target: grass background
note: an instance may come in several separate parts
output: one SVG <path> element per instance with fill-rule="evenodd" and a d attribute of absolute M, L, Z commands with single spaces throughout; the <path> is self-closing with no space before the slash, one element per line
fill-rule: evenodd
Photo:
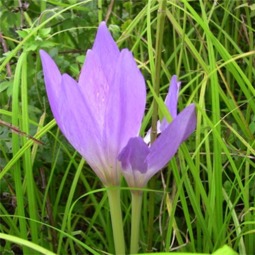
<path fill-rule="evenodd" d="M 64 1 L 50 0 L 44 1 L 0 0 L 0 121 L 0 247 L 0 253 L 5 254 L 94 254 L 114 253 L 114 249 L 108 203 L 105 189 L 87 164 L 67 142 L 58 129 L 52 116 L 46 96 L 38 50 L 43 48 L 53 56 L 62 72 L 67 72 L 77 79 L 84 59 L 86 50 L 92 46 L 97 27 L 100 21 L 105 20 L 120 48 L 130 48 L 148 84 L 147 107 L 141 131 L 142 136 L 151 124 L 153 92 L 152 87 L 156 78 L 160 81 L 160 95 L 164 100 L 172 74 L 177 74 L 182 83 L 179 101 L 180 110 L 193 101 L 197 106 L 197 130 L 181 148 L 176 156 L 145 190 L 143 203 L 141 229 L 140 252 L 197 252 L 211 253 L 226 244 L 242 255 L 255 254 L 255 138 L 254 45 L 255 5 L 252 1 L 197 1 L 168 1 L 166 6 L 161 50 L 156 49 L 157 35 L 157 20 L 163 16 L 158 1 L 101 1 Z M 130 229 L 130 193 L 123 180 L 122 203 L 126 240 L 128 245 Z M 41 141 L 42 145 L 18 132 L 12 132 L 14 128 L 33 136 Z M 161 54 L 160 73 L 156 73 L 155 60 L 157 54 Z M 163 107 L 159 103 L 159 117 L 165 113 Z M 20 245 L 19 239 L 29 241 L 28 245 Z M 149 220 L 149 211 L 154 211 L 153 221 Z M 154 203 L 149 199 L 152 193 Z"/>

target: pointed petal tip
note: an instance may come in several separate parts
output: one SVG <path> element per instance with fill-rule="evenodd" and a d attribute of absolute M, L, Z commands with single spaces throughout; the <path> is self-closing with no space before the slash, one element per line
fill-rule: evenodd
<path fill-rule="evenodd" d="M 45 51 L 41 49 L 40 48 L 39 53 L 41 60 L 45 59 L 45 58 L 49 57 L 49 54 Z"/>
<path fill-rule="evenodd" d="M 46 52 L 45 50 L 41 49 L 39 51 L 40 55 L 43 54 L 47 53 Z"/>
<path fill-rule="evenodd" d="M 48 71 L 50 74 L 50 69 L 53 68 L 53 70 L 52 71 L 56 69 L 58 69 L 58 67 L 57 67 L 55 62 L 49 54 L 45 51 L 41 49 L 40 51 L 39 49 L 39 52 L 41 60 L 43 66 L 43 70 L 45 71 L 47 70 L 45 70 L 48 65 L 49 69 Z"/>
<path fill-rule="evenodd" d="M 175 82 L 177 82 L 177 78 L 178 80 L 177 75 L 172 75 L 170 82 L 170 83 Z"/>
<path fill-rule="evenodd" d="M 181 82 L 178 81 L 177 75 L 173 75 L 170 81 L 169 87 L 167 95 L 165 99 L 165 104 L 167 107 L 173 119 L 177 116 L 177 108 L 179 93 Z M 163 120 L 161 129 L 162 131 L 168 126 L 166 120 Z"/>
<path fill-rule="evenodd" d="M 171 77 L 169 91 L 170 91 L 171 86 L 173 90 L 173 86 L 176 91 L 177 89 L 177 93 L 179 93 L 180 85 L 181 85 L 181 81 L 178 80 L 178 76 L 176 75 L 174 75 Z"/>
<path fill-rule="evenodd" d="M 103 67 L 102 69 L 108 81 L 108 82 L 112 82 L 112 78 L 114 73 L 114 69 L 116 68 L 116 63 L 120 53 L 118 47 L 111 34 L 107 27 L 106 23 L 105 22 L 101 22 L 98 27 L 92 50 L 98 56 L 99 64 Z M 86 60 L 85 62 L 84 66 L 85 64 L 86 66 Z"/>
<path fill-rule="evenodd" d="M 186 125 L 186 130 L 187 136 L 183 136 L 185 137 L 183 141 L 186 140 L 189 135 L 195 130 L 196 126 L 196 120 L 197 122 L 196 113 L 196 105 L 193 103 L 189 105 L 177 116 L 181 115 L 180 116 L 186 124 L 184 126 Z"/>
<path fill-rule="evenodd" d="M 105 21 L 101 21 L 103 22 L 100 22 L 99 26 L 99 30 L 101 28 L 106 28 L 107 30 L 107 26 Z"/>
<path fill-rule="evenodd" d="M 120 52 L 120 51 L 113 37 L 112 33 L 107 25 L 106 21 L 102 21 L 99 25 L 97 31 L 96 36 L 92 50 L 93 49 L 97 49 L 97 44 L 101 46 L 102 48 L 106 48 L 107 50 L 116 51 L 115 54 L 119 54 Z"/>
<path fill-rule="evenodd" d="M 187 108 L 189 112 L 193 112 L 195 115 L 196 111 L 196 107 L 195 103 L 192 103 L 185 108 Z"/>
<path fill-rule="evenodd" d="M 48 55 L 50 54 L 45 51 L 46 50 L 40 49 L 39 52 L 40 57 L 43 62 L 44 60 L 47 61 L 51 60 L 54 61 L 50 55 Z"/>
<path fill-rule="evenodd" d="M 151 146 L 151 153 L 149 154 L 147 159 L 149 164 L 149 168 L 156 172 L 164 166 L 174 155 L 178 149 L 182 142 L 184 142 L 194 131 L 196 127 L 196 109 L 195 104 L 190 104 L 183 110 L 181 112 L 168 126 L 161 134 Z"/>
<path fill-rule="evenodd" d="M 44 50 L 40 49 L 39 52 L 40 56 L 44 54 L 46 52 Z"/>

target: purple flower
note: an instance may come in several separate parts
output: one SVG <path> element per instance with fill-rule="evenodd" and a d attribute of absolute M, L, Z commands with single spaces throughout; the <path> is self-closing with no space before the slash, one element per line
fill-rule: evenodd
<path fill-rule="evenodd" d="M 158 122 L 158 127 L 157 134 L 162 133 L 150 147 L 148 139 L 150 134 L 150 130 L 144 140 L 140 137 L 135 137 L 130 139 L 127 145 L 122 151 L 118 157 L 121 162 L 123 173 L 128 184 L 131 187 L 141 188 L 145 186 L 151 177 L 164 167 L 177 151 L 182 142 L 188 138 L 192 134 L 196 127 L 196 120 L 195 105 L 191 104 L 184 109 L 181 113 L 177 115 L 177 107 L 180 82 L 177 81 L 177 77 L 173 76 L 171 80 L 168 94 L 166 98 L 165 103 L 173 120 L 169 124 L 165 118 L 160 122 Z"/>
<path fill-rule="evenodd" d="M 144 79 L 136 64 L 131 52 L 126 49 L 119 50 L 106 26 L 105 22 L 101 22 L 92 49 L 87 51 L 86 58 L 78 82 L 67 74 L 61 74 L 55 63 L 45 51 L 41 50 L 40 53 L 48 98 L 55 119 L 62 132 L 75 149 L 86 159 L 88 163 L 101 180 L 106 186 L 119 185 L 121 173 L 121 164 L 118 159 L 118 155 L 127 144 L 131 137 L 136 137 L 139 133 L 142 119 L 144 114 L 146 97 L 146 92 Z"/>

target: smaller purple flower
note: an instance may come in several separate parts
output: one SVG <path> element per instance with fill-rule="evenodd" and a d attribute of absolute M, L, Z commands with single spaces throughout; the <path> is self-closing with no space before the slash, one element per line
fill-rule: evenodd
<path fill-rule="evenodd" d="M 178 95 L 180 84 L 177 80 L 176 76 L 173 76 L 168 94 L 165 101 L 167 108 L 168 108 L 173 119 L 171 123 L 169 123 L 164 119 L 158 123 L 158 128 L 157 132 L 161 134 L 152 145 L 148 145 L 146 139 L 145 140 L 140 137 L 131 138 L 119 155 L 118 159 L 120 160 L 124 176 L 129 186 L 132 187 L 141 188 L 145 186 L 151 177 L 161 170 L 174 155 L 183 141 L 184 141 L 192 134 L 196 127 L 196 116 L 195 105 L 191 104 L 184 109 L 181 113 L 177 115 L 177 109 Z"/>

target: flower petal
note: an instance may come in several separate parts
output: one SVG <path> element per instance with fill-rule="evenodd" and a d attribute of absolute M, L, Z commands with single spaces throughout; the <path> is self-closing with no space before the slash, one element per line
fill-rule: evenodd
<path fill-rule="evenodd" d="M 99 177 L 103 183 L 109 185 L 109 181 L 119 181 L 119 169 L 110 167 L 113 165 L 117 165 L 117 155 L 116 155 L 113 163 L 107 156 L 100 132 L 98 123 L 96 119 L 97 116 L 91 110 L 81 92 L 78 84 L 73 78 L 66 74 L 64 74 L 62 80 L 62 96 L 64 99 L 60 110 L 61 114 L 58 124 L 64 135 L 77 151 L 86 159 L 88 163 Z"/>
<path fill-rule="evenodd" d="M 146 175 L 147 169 L 147 165 L 146 158 L 149 153 L 149 149 L 141 137 L 134 137 L 136 138 L 131 138 L 128 143 L 121 152 L 118 157 L 118 158 L 121 162 L 123 173 L 127 182 L 130 187 L 142 187 L 146 184 L 147 180 Z"/>
<path fill-rule="evenodd" d="M 59 118 L 60 114 L 58 105 L 61 104 L 61 74 L 57 66 L 52 58 L 44 50 L 40 50 L 40 55 L 42 63 L 44 78 L 48 97 L 52 111 L 56 120 Z"/>
<path fill-rule="evenodd" d="M 86 56 L 85 62 L 82 68 L 81 73 L 79 79 L 79 83 L 82 92 L 87 101 L 89 106 L 97 116 L 98 121 L 103 130 L 106 105 L 110 87 L 113 82 L 114 76 L 116 71 L 116 67 L 120 54 L 119 50 L 108 29 L 105 22 L 102 22 L 99 27 L 97 33 L 92 50 L 88 50 Z"/>
<path fill-rule="evenodd" d="M 108 29 L 105 22 L 101 22 L 98 28 L 98 29 L 92 50 L 98 57 L 98 65 L 99 67 L 102 71 L 105 77 L 109 84 L 111 83 L 114 75 L 117 63 L 117 59 L 118 59 L 120 54 L 119 50 Z M 85 61 L 84 66 L 83 66 L 80 77 L 79 81 L 86 81 L 87 75 L 89 74 L 88 70 L 94 67 L 89 65 L 85 59 Z"/>
<path fill-rule="evenodd" d="M 106 111 L 105 122 L 105 137 L 106 143 L 109 147 L 109 151 L 119 153 L 129 140 L 130 138 L 138 135 L 140 128 L 145 109 L 146 94 L 145 81 L 133 58 L 132 53 L 125 49 L 123 49 L 120 55 L 114 80 L 109 92 L 109 99 Z"/>
<path fill-rule="evenodd" d="M 173 75 L 171 79 L 170 84 L 169 90 L 165 100 L 165 103 L 173 119 L 177 116 L 177 108 L 179 91 L 181 83 L 182 82 L 178 82 L 177 77 L 176 75 Z M 164 118 L 161 123 L 160 129 L 161 133 L 169 124 L 169 122 Z"/>
<path fill-rule="evenodd" d="M 165 99 L 165 104 L 167 107 L 173 119 L 177 116 L 177 112 L 178 96 L 181 83 L 182 82 L 178 82 L 177 77 L 176 75 L 173 75 L 170 82 L 170 85 L 168 93 Z M 165 129 L 166 129 L 169 124 L 169 122 L 165 119 L 167 118 L 163 118 L 162 121 L 158 121 L 157 124 L 157 134 L 159 134 Z M 144 138 L 144 141 L 148 144 L 150 143 L 151 129 L 149 129 Z"/>
<path fill-rule="evenodd" d="M 88 50 L 85 63 L 83 67 L 81 75 L 79 79 L 79 84 L 80 90 L 88 106 L 96 117 L 95 117 L 97 121 L 100 128 L 100 134 L 102 134 L 104 127 L 105 117 L 106 105 L 108 98 L 110 88 L 110 84 L 107 80 L 105 76 L 103 67 L 101 66 L 100 61 L 98 56 L 94 51 Z"/>
<path fill-rule="evenodd" d="M 146 145 L 141 137 L 135 137 L 130 139 L 128 143 L 123 149 L 119 155 L 117 159 L 121 161 L 123 169 L 125 172 L 127 170 L 127 166 L 129 165 L 131 166 L 133 170 L 137 170 L 143 173 L 147 171 L 147 167 L 146 158 L 149 153 L 149 149 L 147 145 Z"/>
<path fill-rule="evenodd" d="M 150 172 L 150 176 L 154 175 L 158 171 L 166 165 L 167 163 L 174 155 L 183 141 L 188 138 L 195 129 L 196 125 L 196 118 L 195 105 L 191 104 L 184 109 L 168 126 L 161 134 L 151 146 L 150 153 L 147 158 L 148 164 L 148 168 Z"/>
<path fill-rule="evenodd" d="M 98 159 L 94 159 L 95 149 L 98 155 L 99 145 L 98 147 L 100 137 L 99 126 L 90 109 L 87 105 L 86 101 L 81 92 L 76 81 L 67 74 L 61 75 L 55 63 L 49 55 L 41 49 L 40 54 L 42 62 L 47 93 L 52 112 L 61 130 L 68 140 L 80 154 L 92 163 L 100 161 Z"/>

